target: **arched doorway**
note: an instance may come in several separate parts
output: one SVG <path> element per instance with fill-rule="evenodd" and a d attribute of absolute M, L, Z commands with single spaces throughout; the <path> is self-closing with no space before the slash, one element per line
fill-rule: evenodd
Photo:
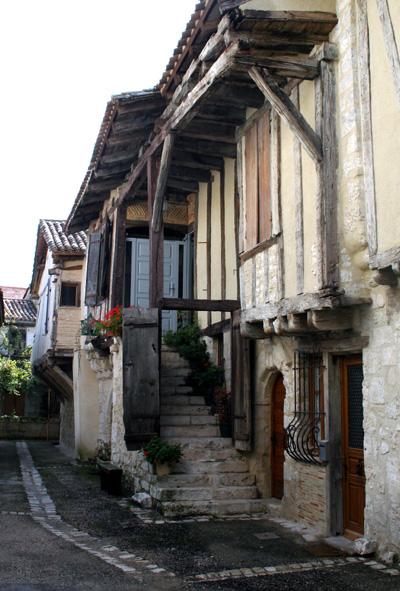
<path fill-rule="evenodd" d="M 284 408 L 285 388 L 282 373 L 276 377 L 272 392 L 271 411 L 271 497 L 282 499 L 284 492 Z"/>

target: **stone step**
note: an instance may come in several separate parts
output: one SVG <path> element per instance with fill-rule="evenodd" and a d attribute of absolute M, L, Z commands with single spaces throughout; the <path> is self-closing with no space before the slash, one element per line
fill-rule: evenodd
<path fill-rule="evenodd" d="M 161 395 L 162 397 L 175 396 L 186 395 L 190 395 L 193 393 L 193 389 L 191 386 L 185 385 L 175 386 L 173 387 L 169 386 L 165 386 L 161 381 L 160 387 Z"/>
<path fill-rule="evenodd" d="M 204 398 L 203 396 L 185 395 L 167 395 L 162 391 L 160 398 L 161 400 L 161 405 L 188 406 L 186 405 L 195 406 L 204 406 L 206 407 Z"/>
<path fill-rule="evenodd" d="M 202 425 L 218 425 L 218 417 L 214 415 L 165 415 L 161 414 L 160 419 L 160 426 L 183 426 L 185 425 L 189 427 L 193 425 L 197 426 Z"/>
<path fill-rule="evenodd" d="M 160 426 L 160 434 L 161 438 L 176 437 L 182 436 L 183 437 L 187 436 L 202 437 L 206 438 L 211 437 L 217 437 L 220 432 L 219 426 L 215 425 L 194 425 L 186 426 L 188 425 L 180 426 L 182 425 L 170 426 Z"/>
<path fill-rule="evenodd" d="M 187 376 L 171 376 L 167 377 L 162 377 L 161 380 L 161 387 L 162 391 L 166 388 L 176 389 L 178 387 L 187 386 Z"/>
<path fill-rule="evenodd" d="M 179 443 L 182 447 L 183 452 L 188 448 L 195 449 L 216 449 L 214 450 L 223 449 L 233 449 L 232 444 L 232 438 L 212 437 L 209 438 L 205 441 L 203 437 L 187 436 L 171 436 L 167 438 L 168 443 L 175 444 Z"/>
<path fill-rule="evenodd" d="M 248 499 L 244 500 L 223 500 L 197 501 L 163 502 L 160 507 L 163 514 L 167 517 L 190 515 L 203 515 L 222 516 L 244 514 L 265 514 L 267 506 L 265 499 Z"/>
<path fill-rule="evenodd" d="M 227 473 L 243 473 L 248 472 L 248 461 L 237 459 L 219 461 L 207 460 L 194 460 L 196 461 L 181 459 L 174 467 L 173 474 L 177 474 L 196 473 L 200 474 L 205 473 L 211 474 L 220 473 L 218 474 Z"/>
<path fill-rule="evenodd" d="M 162 367 L 161 370 L 161 380 L 163 381 L 167 378 L 174 378 L 178 377 L 187 378 L 191 373 L 191 369 L 186 367 L 176 367 L 172 368 L 168 366 L 166 367 Z"/>
<path fill-rule="evenodd" d="M 244 487 L 253 486 L 255 483 L 255 475 L 246 472 L 244 473 L 208 474 L 207 473 L 195 474 L 171 474 L 157 479 L 159 484 L 159 485 L 166 488 L 182 488 L 205 487 Z"/>
<path fill-rule="evenodd" d="M 220 488 L 206 487 L 192 487 L 170 488 L 163 486 L 156 485 L 149 488 L 151 496 L 157 500 L 164 502 L 173 501 L 186 501 L 217 500 L 224 500 L 228 498 L 236 500 L 254 499 L 258 498 L 258 492 L 256 486 L 242 487 L 224 487 Z"/>
<path fill-rule="evenodd" d="M 175 404 L 163 404 L 163 400 L 161 400 L 161 405 L 160 410 L 161 416 L 171 415 L 175 416 L 182 415 L 188 415 L 192 416 L 196 415 L 199 416 L 203 416 L 210 415 L 210 408 L 204 404 L 198 406 L 190 404 L 185 405 Z"/>
<path fill-rule="evenodd" d="M 183 451 L 183 460 L 200 461 L 204 460 L 219 461 L 231 460 L 236 459 L 241 459 L 237 452 L 234 448 L 212 449 L 201 448 L 187 446 Z"/>

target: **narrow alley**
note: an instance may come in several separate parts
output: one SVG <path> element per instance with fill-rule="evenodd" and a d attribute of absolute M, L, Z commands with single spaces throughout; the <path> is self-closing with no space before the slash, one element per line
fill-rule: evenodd
<path fill-rule="evenodd" d="M 0 591 L 106 590 L 113 586 L 120 590 L 198 590 L 317 589 L 321 591 L 337 588 L 344 590 L 394 590 L 400 588 L 400 571 L 366 558 L 346 556 L 320 542 L 306 543 L 301 536 L 264 517 L 219 520 L 203 518 L 166 520 L 154 512 L 135 508 L 128 499 L 110 496 L 100 491 L 99 478 L 93 465 L 76 463 L 63 455 L 50 443 L 1 441 L 0 446 L 0 524 L 2 535 L 0 558 Z"/>

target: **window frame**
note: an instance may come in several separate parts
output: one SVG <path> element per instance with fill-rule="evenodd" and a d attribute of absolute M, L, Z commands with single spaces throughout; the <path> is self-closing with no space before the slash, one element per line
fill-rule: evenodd
<path fill-rule="evenodd" d="M 81 286 L 80 282 L 66 281 L 61 281 L 60 292 L 59 307 L 66 308 L 79 308 L 81 304 Z M 75 287 L 75 305 L 61 303 L 63 302 L 63 286 L 70 288 Z"/>

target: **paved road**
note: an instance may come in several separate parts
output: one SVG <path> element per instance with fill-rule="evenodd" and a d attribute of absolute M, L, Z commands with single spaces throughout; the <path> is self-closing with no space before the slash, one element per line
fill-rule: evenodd
<path fill-rule="evenodd" d="M 400 578 L 397 569 L 384 568 L 379 563 L 371 564 L 354 559 L 350 560 L 329 548 L 318 544 L 306 544 L 302 538 L 265 519 L 254 520 L 165 522 L 157 513 L 134 510 L 122 499 L 111 497 L 100 491 L 98 477 L 93 468 L 72 463 L 53 446 L 46 443 L 0 442 L 0 591 L 109 590 L 113 587 L 119 591 L 167 591 L 177 589 L 187 591 L 236 590 L 334 590 L 400 590 Z"/>

